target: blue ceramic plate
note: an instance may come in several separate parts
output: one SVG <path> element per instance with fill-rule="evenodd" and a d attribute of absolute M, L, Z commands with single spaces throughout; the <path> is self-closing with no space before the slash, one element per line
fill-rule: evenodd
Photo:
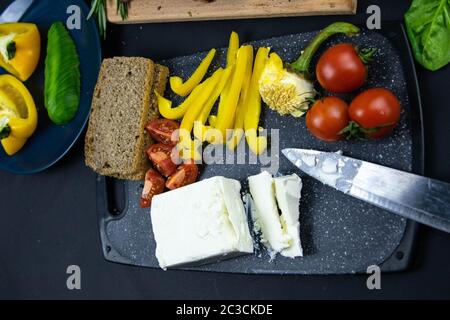
<path fill-rule="evenodd" d="M 56 1 L 46 0 L 39 0 L 34 2 L 20 22 L 31 22 L 37 24 L 41 35 L 42 46 L 40 62 L 38 68 L 30 79 L 25 82 L 26 87 L 31 91 L 38 109 L 39 119 L 37 130 L 21 151 L 13 157 L 9 157 L 0 145 L 0 169 L 19 174 L 30 174 L 42 171 L 50 167 L 63 157 L 74 144 L 82 132 L 90 115 L 91 101 L 101 62 L 101 50 L 97 28 L 93 20 L 86 20 L 89 9 L 83 0 L 60 0 Z M 52 23 L 56 21 L 66 22 L 69 16 L 67 9 L 70 5 L 75 5 L 81 8 L 81 30 L 70 30 L 70 34 L 75 42 L 80 59 L 81 77 L 81 101 L 77 115 L 70 123 L 64 126 L 57 126 L 49 120 L 44 104 L 44 72 L 48 30 Z M 0 73 L 5 73 L 3 68 Z"/>

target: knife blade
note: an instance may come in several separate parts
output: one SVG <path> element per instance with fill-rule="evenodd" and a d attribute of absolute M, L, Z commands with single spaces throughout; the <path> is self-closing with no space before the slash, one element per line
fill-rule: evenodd
<path fill-rule="evenodd" d="M 450 232 L 450 184 L 368 162 L 344 156 L 338 153 L 334 153 L 300 149 L 283 149 L 283 153 L 291 162 L 305 173 L 327 185 L 347 194 L 404 217 L 446 232 Z"/>
<path fill-rule="evenodd" d="M 33 2 L 33 0 L 15 0 L 8 6 L 0 16 L 0 23 L 13 22 L 18 22 L 29 8 Z"/>

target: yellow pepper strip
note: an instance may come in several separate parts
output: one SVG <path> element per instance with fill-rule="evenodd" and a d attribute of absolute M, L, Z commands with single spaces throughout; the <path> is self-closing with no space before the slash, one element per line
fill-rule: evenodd
<path fill-rule="evenodd" d="M 32 96 L 23 83 L 13 76 L 9 75 L 2 75 L 0 78 L 0 138 L 6 153 L 11 156 L 18 152 L 24 145 L 29 137 L 33 134 L 37 126 L 38 119 L 36 107 Z"/>
<path fill-rule="evenodd" d="M 233 152 L 239 144 L 244 134 L 244 123 L 245 117 L 247 110 L 247 98 L 250 87 L 252 75 L 253 61 L 253 47 L 250 46 L 246 69 L 244 78 L 244 82 L 242 88 L 238 106 L 237 108 L 235 124 L 234 128 L 233 135 L 227 143 L 228 148 Z"/>
<path fill-rule="evenodd" d="M 239 37 L 237 33 L 233 31 L 230 36 L 229 43 L 229 45 L 227 53 L 227 67 L 233 66 L 235 64 L 240 41 L 239 42 Z"/>
<path fill-rule="evenodd" d="M 204 82 L 195 88 L 189 96 L 189 97 L 184 100 L 179 106 L 172 108 L 172 101 L 165 98 L 155 91 L 155 94 L 157 98 L 158 104 L 158 108 L 160 113 L 164 118 L 172 120 L 177 120 L 183 118 L 188 109 L 201 93 L 204 86 Z"/>
<path fill-rule="evenodd" d="M 237 33 L 233 31 L 230 36 L 229 42 L 229 46 L 227 52 L 227 68 L 231 67 L 235 67 L 234 66 L 236 62 L 237 54 L 239 47 L 239 37 Z M 231 83 L 230 81 L 226 86 L 221 94 L 218 109 L 218 115 L 222 113 L 224 109 L 224 107 L 226 100 L 227 95 L 230 89 Z M 209 122 L 211 126 L 215 126 L 215 120 L 211 120 L 213 121 L 209 121 Z"/>
<path fill-rule="evenodd" d="M 208 122 L 210 125 L 210 126 L 214 127 L 217 121 L 217 116 L 215 115 L 210 115 L 208 118 Z"/>
<path fill-rule="evenodd" d="M 214 143 L 224 143 L 226 140 L 226 130 L 233 128 L 233 122 L 235 117 L 236 111 L 237 106 L 241 91 L 244 81 L 246 70 L 247 62 L 250 56 L 252 50 L 252 46 L 242 46 L 238 51 L 236 65 L 231 84 L 230 90 L 227 96 L 223 112 L 218 115 L 216 123 L 215 128 L 219 130 L 221 134 L 221 138 L 220 141 L 214 141 Z"/>
<path fill-rule="evenodd" d="M 178 152 L 178 156 L 183 160 L 187 160 L 192 159 L 197 162 L 202 160 L 202 156 L 199 150 L 202 145 L 201 141 L 197 139 L 192 140 L 189 132 L 182 130 L 179 135 L 180 142 L 176 145 L 176 151 Z"/>
<path fill-rule="evenodd" d="M 203 108 L 210 98 L 219 81 L 221 78 L 224 71 L 222 68 L 219 68 L 211 77 L 205 80 L 203 89 L 201 92 L 192 104 L 193 105 L 189 108 L 184 116 L 180 126 L 180 130 L 184 130 L 189 133 L 192 131 L 194 123 L 202 111 Z"/>
<path fill-rule="evenodd" d="M 194 90 L 203 79 L 216 53 L 216 49 L 211 49 L 207 55 L 189 79 L 184 83 L 180 77 L 170 77 L 170 84 L 172 91 L 181 96 L 186 96 Z"/>
<path fill-rule="evenodd" d="M 257 53 L 253 70 L 253 73 L 247 99 L 247 111 L 245 117 L 244 124 L 246 139 L 250 149 L 254 154 L 259 155 L 267 149 L 267 138 L 262 136 L 258 138 L 257 134 L 261 110 L 261 97 L 259 91 L 259 81 L 264 68 L 268 60 L 268 56 L 271 48 L 260 48 Z"/>
<path fill-rule="evenodd" d="M 210 128 L 209 126 L 205 126 L 206 121 L 207 121 L 213 107 L 223 90 L 226 85 L 229 81 L 232 70 L 232 67 L 227 67 L 223 72 L 221 78 L 219 82 L 214 89 L 214 90 L 206 103 L 203 108 L 200 114 L 197 118 L 197 120 L 194 124 L 194 136 L 201 141 L 205 141 L 205 137 L 204 132 Z"/>
<path fill-rule="evenodd" d="M 197 161 L 201 161 L 202 157 L 198 151 L 198 147 L 202 145 L 202 141 L 196 139 L 194 140 L 191 139 L 191 132 L 195 121 L 199 116 L 204 106 L 207 102 L 221 79 L 224 71 L 221 67 L 211 76 L 203 82 L 203 89 L 189 108 L 184 116 L 180 126 L 179 137 L 179 142 L 177 145 L 180 157 L 185 160 L 190 159 Z"/>
<path fill-rule="evenodd" d="M 0 24 L 0 66 L 21 80 L 26 81 L 34 72 L 38 64 L 40 56 L 41 42 L 39 31 L 35 24 L 27 23 L 7 23 L 3 24 Z"/>

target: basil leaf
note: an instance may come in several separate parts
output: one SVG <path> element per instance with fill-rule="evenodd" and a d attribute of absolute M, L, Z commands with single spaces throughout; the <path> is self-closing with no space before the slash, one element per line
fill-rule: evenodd
<path fill-rule="evenodd" d="M 413 52 L 416 59 L 419 63 L 429 70 L 434 71 L 444 66 L 450 62 L 450 0 L 413 0 L 412 4 L 405 16 L 405 22 L 408 36 L 410 40 Z"/>
<path fill-rule="evenodd" d="M 45 104 L 49 117 L 55 124 L 62 125 L 66 124 L 74 118 L 79 108 L 80 96 L 80 81 L 79 58 L 77 54 L 75 45 L 67 30 L 61 22 L 56 22 L 51 27 L 48 33 L 48 38 L 47 55 L 45 65 Z"/>

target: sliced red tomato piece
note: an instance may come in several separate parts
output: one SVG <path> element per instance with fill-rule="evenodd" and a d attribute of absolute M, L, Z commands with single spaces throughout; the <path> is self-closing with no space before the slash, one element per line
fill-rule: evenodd
<path fill-rule="evenodd" d="M 158 119 L 151 122 L 146 126 L 146 130 L 155 141 L 166 144 L 174 145 L 178 142 L 178 138 L 175 133 L 180 127 L 179 123 L 175 121 L 166 119 Z"/>
<path fill-rule="evenodd" d="M 177 189 L 188 185 L 193 183 L 197 181 L 198 176 L 199 172 L 198 167 L 193 161 L 179 166 L 175 173 L 169 177 L 166 183 L 166 187 L 171 190 Z"/>
<path fill-rule="evenodd" d="M 151 169 L 146 172 L 144 187 L 142 193 L 140 204 L 141 208 L 147 208 L 151 206 L 151 203 L 154 196 L 163 193 L 164 189 L 165 181 L 163 177 L 159 173 L 152 169 Z"/>
<path fill-rule="evenodd" d="M 163 176 L 168 177 L 174 173 L 177 168 L 176 164 L 172 161 L 173 150 L 174 146 L 159 143 L 153 145 L 147 150 L 147 154 L 149 158 L 154 166 Z"/>

